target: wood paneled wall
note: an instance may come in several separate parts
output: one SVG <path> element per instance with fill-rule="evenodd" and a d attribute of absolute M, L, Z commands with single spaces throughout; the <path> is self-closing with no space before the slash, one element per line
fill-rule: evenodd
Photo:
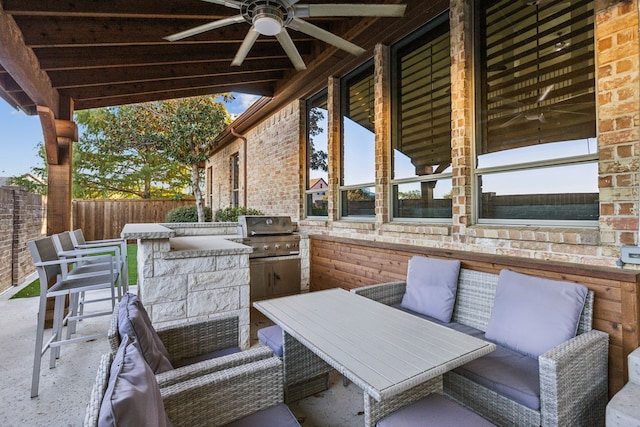
<path fill-rule="evenodd" d="M 125 224 L 130 223 L 165 223 L 167 213 L 176 207 L 195 204 L 193 200 L 178 201 L 168 200 L 122 200 L 95 199 L 91 200 L 72 200 L 72 229 L 82 229 L 86 240 L 118 238 Z"/>
<path fill-rule="evenodd" d="M 627 355 L 639 346 L 638 320 L 640 303 L 638 291 L 640 272 L 636 271 L 526 259 L 402 245 L 323 236 L 310 236 L 310 264 L 311 270 L 310 287 L 312 291 L 338 287 L 349 289 L 371 284 L 405 280 L 408 260 L 414 255 L 461 260 L 463 268 L 498 274 L 502 268 L 541 277 L 584 284 L 595 293 L 594 318 L 593 324 L 595 329 L 607 332 L 610 336 L 609 363 L 609 394 L 613 396 L 627 381 Z"/>

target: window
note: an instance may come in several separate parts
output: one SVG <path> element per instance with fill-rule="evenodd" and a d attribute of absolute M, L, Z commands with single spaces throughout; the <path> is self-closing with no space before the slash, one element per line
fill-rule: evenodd
<path fill-rule="evenodd" d="M 327 206 L 328 200 L 326 191 L 318 191 L 318 190 L 327 188 L 328 178 L 328 128 L 327 91 L 326 89 L 307 101 L 307 167 L 306 206 L 307 216 L 318 216 L 325 217 L 328 215 Z"/>
<path fill-rule="evenodd" d="M 238 153 L 234 153 L 230 158 L 230 170 L 231 192 L 231 207 L 239 207 L 240 205 L 240 162 Z"/>
<path fill-rule="evenodd" d="M 479 190 L 477 215 L 478 222 L 527 223 L 558 225 L 583 221 L 585 225 L 595 225 L 599 215 L 595 101 L 594 14 L 593 1 L 516 2 L 504 0 L 481 3 L 479 12 L 480 34 L 479 38 L 480 56 L 478 95 L 479 125 L 477 151 L 476 179 Z"/>
<path fill-rule="evenodd" d="M 340 200 L 342 217 L 373 217 L 375 213 L 375 141 L 374 118 L 374 69 L 371 61 L 344 78 L 341 83 L 341 102 L 342 128 Z"/>
<path fill-rule="evenodd" d="M 451 143 L 450 45 L 449 24 L 447 16 L 442 16 L 417 33 L 407 38 L 392 49 L 393 76 L 393 156 L 392 197 L 394 218 L 451 219 L 452 214 Z"/>

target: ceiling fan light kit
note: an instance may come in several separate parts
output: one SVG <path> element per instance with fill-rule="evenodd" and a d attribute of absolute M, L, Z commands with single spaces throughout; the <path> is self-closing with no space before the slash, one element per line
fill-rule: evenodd
<path fill-rule="evenodd" d="M 253 24 L 255 28 L 261 35 L 272 36 L 279 34 L 283 27 L 283 23 L 282 14 L 276 9 L 265 8 L 265 10 L 256 13 L 253 19 Z"/>
<path fill-rule="evenodd" d="M 407 5 L 343 3 L 345 4 L 297 4 L 299 0 L 247 0 L 243 1 L 223 0 L 201 0 L 239 10 L 241 14 L 214 21 L 165 37 L 169 41 L 176 41 L 212 30 L 245 21 L 251 26 L 235 57 L 232 62 L 231 66 L 241 66 L 256 41 L 259 35 L 270 36 L 275 36 L 297 71 L 306 69 L 304 62 L 285 28 L 289 28 L 315 38 L 354 55 L 363 54 L 364 49 L 332 33 L 301 19 L 303 17 L 403 17 Z"/>

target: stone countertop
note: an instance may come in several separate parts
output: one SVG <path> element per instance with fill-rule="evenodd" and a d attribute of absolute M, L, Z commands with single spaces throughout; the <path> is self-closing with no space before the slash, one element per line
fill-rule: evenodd
<path fill-rule="evenodd" d="M 153 223 L 135 223 L 133 224 L 125 224 L 121 233 L 121 237 L 128 240 L 139 239 L 167 239 L 175 236 L 175 231 L 159 224 Z"/>
<path fill-rule="evenodd" d="M 171 250 L 162 256 L 166 259 L 189 258 L 218 255 L 241 254 L 250 254 L 253 250 L 251 247 L 232 241 L 241 237 L 237 235 L 215 235 L 211 236 L 189 236 L 173 237 L 169 239 Z"/>

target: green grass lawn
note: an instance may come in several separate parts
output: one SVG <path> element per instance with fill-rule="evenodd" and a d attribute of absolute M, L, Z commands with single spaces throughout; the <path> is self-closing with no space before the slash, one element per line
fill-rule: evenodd
<path fill-rule="evenodd" d="M 129 285 L 133 285 L 137 284 L 137 245 L 127 245 L 127 252 Z M 39 279 L 36 279 L 11 297 L 11 299 L 33 297 L 40 296 L 40 283 Z"/>

